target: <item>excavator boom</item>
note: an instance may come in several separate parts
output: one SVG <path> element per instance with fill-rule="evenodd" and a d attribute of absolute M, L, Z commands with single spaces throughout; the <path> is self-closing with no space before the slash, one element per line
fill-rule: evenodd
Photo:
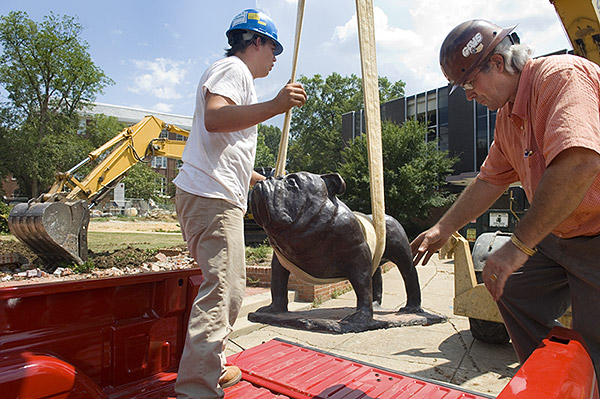
<path fill-rule="evenodd" d="M 57 174 L 55 182 L 48 192 L 27 203 L 16 205 L 11 211 L 8 218 L 9 228 L 16 237 L 31 248 L 50 271 L 62 262 L 82 264 L 87 260 L 87 230 L 89 222 L 89 208 L 98 203 L 125 175 L 132 166 L 139 162 L 149 162 L 155 156 L 163 156 L 180 160 L 185 144 L 184 140 L 171 140 L 161 134 L 165 131 L 172 132 L 187 137 L 189 132 L 176 126 L 167 124 L 154 116 L 147 116 L 136 124 L 125 129 L 97 149 L 89 153 L 88 157 L 67 172 Z M 76 171 L 87 163 L 105 156 L 81 182 L 75 178 Z"/>
<path fill-rule="evenodd" d="M 549 0 L 553 5 L 571 43 L 575 54 L 584 57 L 597 64 L 600 64 L 600 18 L 597 0 Z"/>

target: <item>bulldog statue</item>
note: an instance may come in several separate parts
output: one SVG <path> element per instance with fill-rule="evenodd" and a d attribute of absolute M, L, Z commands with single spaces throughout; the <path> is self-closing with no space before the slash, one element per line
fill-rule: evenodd
<path fill-rule="evenodd" d="M 376 238 L 371 217 L 351 211 L 336 195 L 344 193 L 346 185 L 339 173 L 320 175 L 306 172 L 299 172 L 258 182 L 251 193 L 251 208 L 255 220 L 265 231 L 274 250 L 271 275 L 271 289 L 272 303 L 256 312 L 278 313 L 286 312 L 288 304 L 287 287 L 290 272 L 299 278 L 313 284 L 322 284 L 349 279 L 357 297 L 356 311 L 343 318 L 341 322 L 368 326 L 373 321 L 374 303 L 381 306 L 382 292 L 382 278 L 380 265 L 373 265 L 372 256 Z M 401 224 L 391 216 L 386 215 L 386 246 L 381 263 L 391 261 L 397 266 L 403 278 L 407 297 L 406 306 L 400 309 L 400 313 L 422 313 L 420 289 L 417 272 L 413 264 L 409 241 Z"/>

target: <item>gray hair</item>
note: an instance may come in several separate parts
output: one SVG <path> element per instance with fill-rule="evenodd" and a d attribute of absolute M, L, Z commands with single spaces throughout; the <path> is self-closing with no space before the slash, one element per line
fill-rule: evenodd
<path fill-rule="evenodd" d="M 522 44 L 513 44 L 513 41 L 510 36 L 506 37 L 497 45 L 492 54 L 498 54 L 502 55 L 505 63 L 504 67 L 507 73 L 511 75 L 522 71 L 523 67 L 530 58 L 533 51 L 528 45 Z M 489 61 L 480 69 L 484 72 L 487 72 L 490 68 Z"/>

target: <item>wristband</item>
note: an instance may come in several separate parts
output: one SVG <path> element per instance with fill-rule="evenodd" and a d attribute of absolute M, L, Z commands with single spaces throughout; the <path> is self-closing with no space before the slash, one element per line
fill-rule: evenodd
<path fill-rule="evenodd" d="M 531 248 L 526 245 L 515 236 L 517 235 L 512 234 L 511 237 L 511 242 L 521 251 L 527 255 L 530 256 L 534 255 L 537 251 L 537 249 L 533 248 Z"/>

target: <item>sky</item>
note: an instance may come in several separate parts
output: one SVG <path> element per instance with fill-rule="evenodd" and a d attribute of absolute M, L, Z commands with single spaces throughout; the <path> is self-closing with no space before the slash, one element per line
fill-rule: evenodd
<path fill-rule="evenodd" d="M 297 0 L 171 0 L 106 0 L 100 1 L 78 0 L 19 0 L 0 2 L 0 16 L 16 10 L 25 11 L 32 20 L 40 22 L 50 13 L 76 17 L 84 28 L 80 37 L 90 45 L 88 51 L 97 66 L 116 83 L 97 96 L 97 102 L 137 108 L 150 111 L 193 116 L 197 83 L 207 66 L 223 57 L 227 44 L 225 33 L 235 15 L 246 8 L 258 8 L 270 15 L 279 30 L 279 40 L 285 47 L 269 76 L 255 81 L 259 101 L 268 101 L 291 79 L 293 50 L 298 7 Z M 445 37 L 455 26 L 469 19 L 486 19 L 504 27 L 515 26 L 522 42 L 532 46 L 535 56 L 572 48 L 553 6 L 549 0 L 373 0 L 378 74 L 392 80 L 405 82 L 406 96 L 448 84 L 439 68 L 439 48 Z M 326 77 L 335 72 L 345 76 L 361 73 L 356 17 L 356 2 L 349 0 L 306 0 L 296 76 L 312 77 L 317 74 Z M 264 122 L 271 125 L 283 126 L 283 116 Z"/>

